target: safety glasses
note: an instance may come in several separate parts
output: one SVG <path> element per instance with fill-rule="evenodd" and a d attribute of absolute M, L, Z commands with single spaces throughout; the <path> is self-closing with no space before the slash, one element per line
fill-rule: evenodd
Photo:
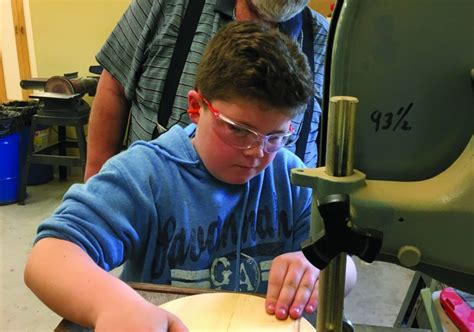
<path fill-rule="evenodd" d="M 280 133 L 264 135 L 261 133 L 249 127 L 234 121 L 221 114 L 218 110 L 216 110 L 208 100 L 201 96 L 202 100 L 214 116 L 213 129 L 219 138 L 226 143 L 236 148 L 246 150 L 260 145 L 266 153 L 273 153 L 285 146 L 294 130 L 290 123 L 289 131 L 284 133 Z"/>

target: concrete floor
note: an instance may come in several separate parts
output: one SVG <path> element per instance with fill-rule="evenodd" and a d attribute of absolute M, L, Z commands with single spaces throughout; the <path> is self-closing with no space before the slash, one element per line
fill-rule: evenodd
<path fill-rule="evenodd" d="M 61 319 L 38 300 L 23 283 L 23 269 L 32 244 L 38 224 L 53 211 L 60 201 L 64 193 L 75 180 L 80 180 L 77 176 L 68 182 L 60 182 L 56 179 L 46 184 L 28 187 L 29 196 L 24 207 L 14 204 L 0 207 L 0 331 L 51 331 L 57 326 Z M 345 300 L 345 316 L 355 324 L 365 324 L 383 326 L 392 326 L 395 320 L 413 275 L 412 271 L 394 265 L 381 262 L 376 262 L 370 265 L 357 260 L 359 276 L 357 286 Z"/>

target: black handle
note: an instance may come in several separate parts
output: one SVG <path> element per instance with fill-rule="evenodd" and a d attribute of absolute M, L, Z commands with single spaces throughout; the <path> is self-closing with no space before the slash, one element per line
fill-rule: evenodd
<path fill-rule="evenodd" d="M 100 65 L 91 65 L 89 68 L 89 72 L 97 75 L 101 75 L 102 71 L 103 71 L 103 67 Z"/>
<path fill-rule="evenodd" d="M 356 255 L 366 262 L 373 262 L 381 249 L 383 240 L 383 233 L 377 230 L 359 228 L 350 224 L 350 203 L 349 196 L 344 194 L 335 194 L 326 196 L 318 202 L 318 209 L 324 222 L 325 232 L 323 236 L 318 239 L 305 241 L 302 245 L 302 250 L 305 256 L 312 264 L 320 269 L 324 269 L 335 256 L 343 252 Z"/>
<path fill-rule="evenodd" d="M 31 79 L 22 80 L 20 81 L 20 85 L 22 89 L 29 90 L 44 90 L 45 85 L 48 79 L 49 78 L 29 78 Z"/>

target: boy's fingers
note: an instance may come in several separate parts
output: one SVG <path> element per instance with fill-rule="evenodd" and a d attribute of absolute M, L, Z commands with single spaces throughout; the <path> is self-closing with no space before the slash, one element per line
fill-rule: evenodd
<path fill-rule="evenodd" d="M 179 321 L 170 321 L 169 323 L 168 332 L 187 332 L 189 331 L 183 323 Z"/>
<path fill-rule="evenodd" d="M 189 331 L 182 321 L 177 317 L 171 314 L 169 314 L 168 317 L 168 332 L 187 332 Z"/>
<path fill-rule="evenodd" d="M 305 273 L 305 269 L 290 266 L 283 283 L 281 289 L 275 309 L 275 316 L 279 319 L 285 319 L 289 316 L 290 307 L 293 303 L 296 295 L 299 288 L 301 279 Z M 303 310 L 306 303 L 302 304 L 300 309 Z M 297 307 L 294 307 L 294 310 L 299 310 Z"/>
<path fill-rule="evenodd" d="M 307 304 L 305 308 L 305 312 L 307 313 L 311 313 L 315 312 L 316 309 L 318 304 L 318 294 L 319 282 L 319 278 L 318 278 L 315 284 L 315 286 L 310 297 L 310 299 Z"/>
<path fill-rule="evenodd" d="M 276 260 L 272 265 L 270 271 L 267 291 L 265 303 L 266 311 L 269 314 L 275 314 L 276 305 L 281 291 L 282 285 L 285 279 L 288 269 L 288 264 L 278 264 Z"/>
<path fill-rule="evenodd" d="M 317 276 L 310 270 L 306 270 L 296 291 L 294 299 L 289 312 L 291 318 L 295 319 L 300 318 L 304 311 L 308 311 L 308 306 L 314 305 L 314 301 L 311 302 L 314 291 L 316 287 Z M 313 295 L 316 296 L 316 294 Z"/>

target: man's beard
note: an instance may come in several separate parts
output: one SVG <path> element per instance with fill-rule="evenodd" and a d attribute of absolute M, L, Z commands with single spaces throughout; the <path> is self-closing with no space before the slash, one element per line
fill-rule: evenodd
<path fill-rule="evenodd" d="M 309 0 L 247 0 L 251 8 L 257 12 L 259 16 L 265 20 L 273 22 L 282 22 L 286 21 L 290 19 L 302 11 L 307 4 L 308 4 Z"/>

